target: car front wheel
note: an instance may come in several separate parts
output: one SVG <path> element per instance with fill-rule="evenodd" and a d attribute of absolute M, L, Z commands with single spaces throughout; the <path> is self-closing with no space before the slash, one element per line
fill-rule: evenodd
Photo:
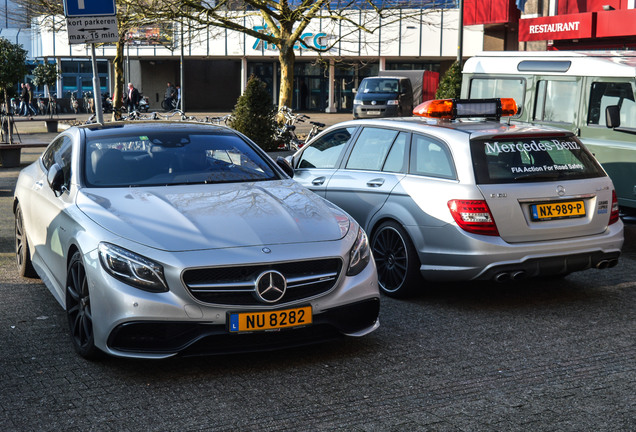
<path fill-rule="evenodd" d="M 101 353 L 94 343 L 93 319 L 92 315 L 90 295 L 88 287 L 88 282 L 85 269 L 80 252 L 75 252 L 71 259 L 68 268 L 66 288 L 66 309 L 70 332 L 73 346 L 79 355 L 87 359 L 92 360 L 99 358 Z"/>
<path fill-rule="evenodd" d="M 416 284 L 421 278 L 419 271 L 419 260 L 415 249 L 410 239 L 402 227 L 394 222 L 384 222 L 374 234 L 371 245 L 378 272 L 379 286 L 386 295 L 394 297 L 403 297 L 412 293 Z"/>
<path fill-rule="evenodd" d="M 30 278 L 37 278 L 38 276 L 32 264 L 30 254 L 29 247 L 24 226 L 23 216 L 20 205 L 18 203 L 15 213 L 15 241 L 16 263 L 20 276 Z"/>

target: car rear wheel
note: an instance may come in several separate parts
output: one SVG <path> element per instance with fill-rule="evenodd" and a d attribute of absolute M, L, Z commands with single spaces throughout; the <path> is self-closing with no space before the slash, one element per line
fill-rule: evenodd
<path fill-rule="evenodd" d="M 68 322 L 73 346 L 77 353 L 86 359 L 93 360 L 101 357 L 101 352 L 96 347 L 94 343 L 94 335 L 90 296 L 85 269 L 80 252 L 75 252 L 71 259 L 68 268 L 66 288 L 66 306 Z"/>
<path fill-rule="evenodd" d="M 380 289 L 388 296 L 397 297 L 403 297 L 412 293 L 416 284 L 421 278 L 419 271 L 419 260 L 415 249 L 410 239 L 402 227 L 394 222 L 385 222 L 375 231 L 371 244 L 374 258 L 377 268 Z"/>
<path fill-rule="evenodd" d="M 19 273 L 22 277 L 33 278 L 37 278 L 38 276 L 31 262 L 30 252 L 25 230 L 23 217 L 20 205 L 18 203 L 15 213 L 15 242 L 16 262 Z"/>

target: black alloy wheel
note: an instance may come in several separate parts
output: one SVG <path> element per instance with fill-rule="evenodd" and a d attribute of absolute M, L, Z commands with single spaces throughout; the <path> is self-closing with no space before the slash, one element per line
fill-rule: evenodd
<path fill-rule="evenodd" d="M 417 281 L 421 279 L 419 271 L 419 260 L 415 249 L 410 239 L 402 227 L 394 222 L 384 222 L 374 234 L 371 245 L 378 273 L 379 285 L 382 292 L 391 297 L 403 297 L 411 294 Z"/>
<path fill-rule="evenodd" d="M 101 353 L 94 343 L 94 335 L 90 296 L 85 268 L 81 256 L 80 252 L 75 252 L 71 259 L 68 269 L 66 288 L 66 306 L 68 322 L 73 346 L 79 355 L 87 359 L 92 360 L 99 358 Z"/>
<path fill-rule="evenodd" d="M 15 213 L 15 243 L 16 263 L 20 276 L 30 278 L 37 278 L 38 276 L 31 262 L 30 252 L 25 230 L 23 216 L 20 205 L 18 203 Z"/>

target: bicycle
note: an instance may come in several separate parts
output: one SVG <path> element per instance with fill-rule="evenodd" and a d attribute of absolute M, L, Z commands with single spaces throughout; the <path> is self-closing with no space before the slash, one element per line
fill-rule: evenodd
<path fill-rule="evenodd" d="M 304 141 L 303 145 L 308 143 L 314 137 L 319 134 L 326 125 L 324 123 L 316 122 L 311 121 L 310 123 L 312 126 L 305 138 Z"/>
<path fill-rule="evenodd" d="M 178 103 L 177 99 L 175 98 L 165 98 L 162 102 L 161 107 L 166 111 L 171 111 L 177 109 Z"/>
<path fill-rule="evenodd" d="M 297 122 L 303 122 L 310 117 L 302 114 L 293 114 L 293 110 L 285 106 L 284 106 L 279 109 L 279 114 L 283 114 L 284 122 L 281 126 L 276 129 L 276 133 L 274 139 L 279 142 L 278 149 L 282 150 L 291 151 L 289 150 L 295 151 L 302 147 L 303 141 L 298 138 L 295 131 Z"/>
<path fill-rule="evenodd" d="M 50 116 L 56 115 L 57 113 L 57 101 L 55 97 L 55 94 L 49 93 L 48 99 L 47 112 Z"/>
<path fill-rule="evenodd" d="M 203 121 L 206 123 L 211 123 L 216 125 L 220 125 L 222 124 L 226 126 L 231 122 L 233 118 L 232 114 L 228 114 L 224 116 L 210 117 L 208 116 L 207 115 Z"/>
<path fill-rule="evenodd" d="M 92 100 L 92 93 L 90 92 L 84 92 L 83 99 L 83 108 L 86 113 L 94 113 Z"/>
<path fill-rule="evenodd" d="M 77 114 L 79 110 L 79 103 L 77 99 L 76 93 L 75 91 L 70 93 L 70 104 L 72 109 L 75 114 Z"/>

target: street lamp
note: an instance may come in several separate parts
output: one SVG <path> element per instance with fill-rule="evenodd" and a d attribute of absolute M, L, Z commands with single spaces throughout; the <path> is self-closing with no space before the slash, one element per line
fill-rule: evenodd
<path fill-rule="evenodd" d="M 463 43 L 463 0 L 459 0 L 459 6 L 458 4 L 459 9 L 458 28 L 459 26 L 458 33 L 458 43 L 457 62 L 461 70 L 462 59 Z"/>

